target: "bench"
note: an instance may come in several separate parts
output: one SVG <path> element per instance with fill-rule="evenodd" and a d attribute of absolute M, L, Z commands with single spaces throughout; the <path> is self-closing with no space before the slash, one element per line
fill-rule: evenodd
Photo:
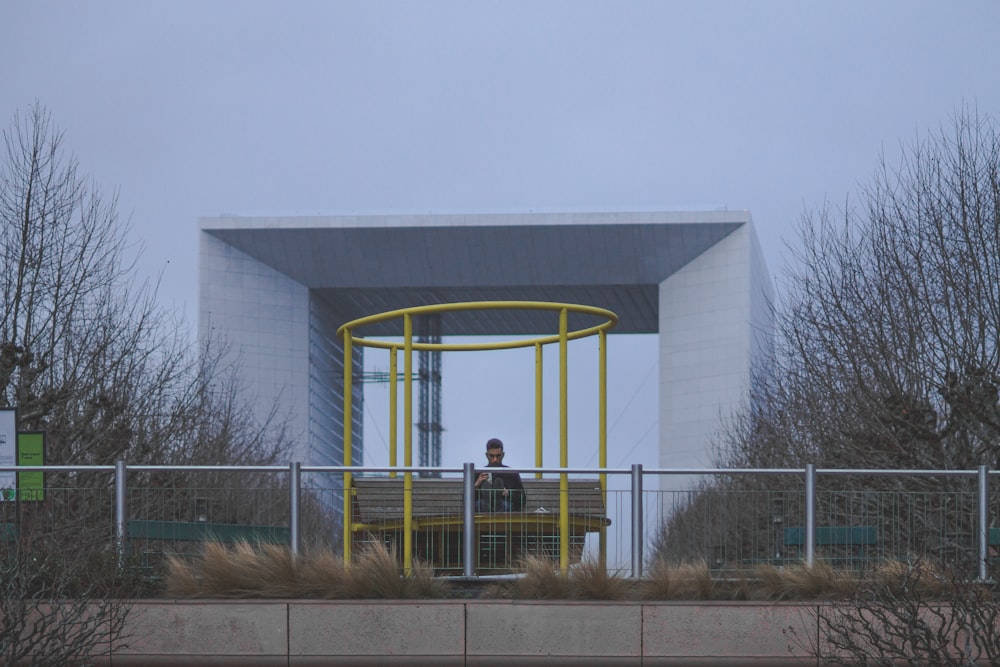
<path fill-rule="evenodd" d="M 560 482 L 558 478 L 546 479 L 524 478 L 525 506 L 518 512 L 476 513 L 474 519 L 480 569 L 508 569 L 521 557 L 532 554 L 558 561 L 560 550 Z M 459 478 L 412 478 L 412 504 L 413 556 L 440 571 L 461 570 L 463 563 L 462 549 L 463 513 L 463 480 Z M 402 552 L 404 520 L 403 477 L 357 477 L 353 478 L 351 527 L 354 538 L 352 551 L 359 552 L 372 542 L 380 542 L 398 554 Z M 599 532 L 611 523 L 606 514 L 604 498 L 598 479 L 569 479 L 568 489 L 571 562 L 578 562 L 582 555 L 586 534 Z"/>
<path fill-rule="evenodd" d="M 288 544 L 290 532 L 288 527 L 213 523 L 154 520 L 128 520 L 126 526 L 127 534 L 130 539 L 140 539 L 184 542 L 214 540 L 228 543 L 244 540 L 249 542 L 280 543 Z M 16 540 L 19 534 L 19 526 L 15 523 L 0 523 L 0 542 L 7 542 Z"/>
<path fill-rule="evenodd" d="M 859 565 L 871 561 L 873 557 L 866 553 L 866 547 L 878 546 L 878 529 L 874 526 L 835 526 L 817 526 L 815 530 L 815 546 L 828 553 L 824 555 L 817 553 L 816 558 L 832 564 L 851 565 Z M 771 558 L 749 558 L 742 561 L 744 565 L 768 564 L 773 565 L 789 565 L 803 562 L 806 543 L 806 529 L 800 525 L 783 528 L 782 542 L 787 551 L 792 551 L 787 555 Z"/>
<path fill-rule="evenodd" d="M 816 555 L 818 559 L 837 564 L 858 565 L 869 561 L 873 557 L 866 553 L 866 548 L 878 546 L 878 529 L 874 526 L 817 526 L 815 530 L 815 546 L 827 551 L 834 551 L 838 553 L 825 556 Z M 794 547 L 801 553 L 805 549 L 806 539 L 805 527 L 793 526 L 784 528 L 783 540 L 786 547 Z"/>
<path fill-rule="evenodd" d="M 0 542 L 13 542 L 17 540 L 19 533 L 19 527 L 17 523 L 0 523 Z"/>
<path fill-rule="evenodd" d="M 157 541 L 162 544 L 156 549 L 143 548 L 138 556 L 139 560 L 135 571 L 147 580 L 154 581 L 161 579 L 161 571 L 164 555 L 179 555 L 184 550 L 177 543 L 193 543 L 211 541 L 230 543 L 244 541 L 254 544 L 260 543 L 283 544 L 290 544 L 290 531 L 288 527 L 275 526 L 156 520 L 131 519 L 126 522 L 127 543 L 131 546 L 136 540 Z M 163 548 L 164 543 L 175 543 L 171 548 Z"/>
<path fill-rule="evenodd" d="M 289 528 L 277 526 L 266 526 L 201 522 L 191 522 L 135 519 L 127 521 L 126 529 L 129 539 L 140 539 L 170 541 L 217 541 L 230 543 L 240 541 L 285 544 L 289 543 Z"/>

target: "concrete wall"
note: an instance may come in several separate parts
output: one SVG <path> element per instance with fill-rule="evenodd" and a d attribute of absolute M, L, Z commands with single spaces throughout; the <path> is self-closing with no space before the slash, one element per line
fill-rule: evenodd
<path fill-rule="evenodd" d="M 211 337 L 222 338 L 216 342 L 229 346 L 229 352 L 240 365 L 240 376 L 247 399 L 259 409 L 259 419 L 265 419 L 279 397 L 282 407 L 277 417 L 287 422 L 289 438 L 299 446 L 289 460 L 308 461 L 307 439 L 309 368 L 309 295 L 306 287 L 208 234 L 202 234 L 200 238 L 199 339 L 203 341 Z"/>
<path fill-rule="evenodd" d="M 137 601 L 129 618 L 127 637 L 117 644 L 104 665 L 383 665 L 387 664 L 440 666 L 559 665 L 618 665 L 641 666 L 694 665 L 816 665 L 803 648 L 794 646 L 785 630 L 792 626 L 804 640 L 816 636 L 814 609 L 808 604 L 725 602 L 693 603 L 573 602 L 481 600 L 365 601 Z"/>
<path fill-rule="evenodd" d="M 772 292 L 761 252 L 752 225 L 744 224 L 663 281 L 659 288 L 659 368 L 660 434 L 659 466 L 663 468 L 714 468 L 712 446 L 720 425 L 736 411 L 747 406 L 750 395 L 751 371 L 755 365 L 764 364 L 771 351 L 770 309 Z M 673 476 L 660 482 L 660 488 L 691 488 L 695 478 Z"/>

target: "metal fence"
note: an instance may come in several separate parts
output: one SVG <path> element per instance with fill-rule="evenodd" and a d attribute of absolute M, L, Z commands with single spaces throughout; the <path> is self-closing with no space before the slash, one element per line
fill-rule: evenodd
<path fill-rule="evenodd" d="M 819 469 L 811 465 L 800 469 L 647 469 L 637 465 L 627 469 L 510 468 L 529 478 L 599 481 L 606 522 L 578 521 L 567 529 L 558 519 L 560 498 L 529 516 L 507 515 L 502 521 L 536 527 L 519 532 L 524 542 L 552 557 L 570 550 L 575 558 L 599 558 L 607 568 L 640 576 L 654 558 L 674 562 L 702 561 L 721 571 L 768 564 L 826 561 L 849 568 L 917 555 L 952 564 L 967 564 L 978 577 L 988 579 L 1000 538 L 1000 496 L 990 494 L 990 478 L 1000 472 L 983 467 L 973 470 L 913 470 Z M 310 466 L 135 466 L 119 462 L 113 466 L 0 467 L 0 471 L 44 471 L 46 478 L 44 496 L 0 502 L 0 542 L 31 539 L 41 544 L 110 554 L 122 561 L 159 553 L 196 553 L 205 538 L 258 539 L 289 544 L 293 552 L 317 546 L 348 549 L 363 537 L 350 531 L 357 517 L 351 515 L 345 528 L 343 481 L 347 473 L 356 478 L 429 474 L 462 482 L 458 508 L 451 516 L 459 542 L 439 542 L 429 548 L 454 549 L 462 567 L 454 574 L 472 575 L 499 571 L 498 565 L 481 562 L 483 545 L 471 542 L 484 534 L 470 508 L 473 468 L 397 468 Z M 448 523 L 439 517 L 435 522 L 397 523 L 410 528 L 412 544 L 419 546 L 452 533 L 427 527 Z M 391 534 L 403 541 L 403 531 L 386 528 L 379 539 Z M 564 506 L 573 512 L 571 490 Z"/>

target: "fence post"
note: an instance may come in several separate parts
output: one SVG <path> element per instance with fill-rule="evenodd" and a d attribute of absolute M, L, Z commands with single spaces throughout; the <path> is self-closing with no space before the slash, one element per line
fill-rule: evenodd
<path fill-rule="evenodd" d="M 126 481 L 126 464 L 124 460 L 117 460 L 115 466 L 115 532 L 117 563 L 119 569 L 123 569 L 125 565 L 127 530 Z"/>
<path fill-rule="evenodd" d="M 638 578 L 642 576 L 643 562 L 644 531 L 643 508 L 643 494 L 642 464 L 632 464 L 631 468 L 632 532 L 632 576 Z"/>
<path fill-rule="evenodd" d="M 474 503 L 475 464 L 467 461 L 463 466 L 463 541 L 462 545 L 463 561 L 463 575 L 471 578 L 474 574 L 474 560 L 473 556 L 475 548 Z"/>
<path fill-rule="evenodd" d="M 300 551 L 301 539 L 300 527 L 301 523 L 300 516 L 301 486 L 301 462 L 291 462 L 290 466 L 289 489 L 290 512 L 289 521 L 290 548 L 293 556 L 298 556 Z"/>
<path fill-rule="evenodd" d="M 989 537 L 988 497 L 989 489 L 989 466 L 981 465 L 978 469 L 978 546 L 979 553 L 978 576 L 981 581 L 986 581 L 988 577 Z"/>
<path fill-rule="evenodd" d="M 806 514 L 805 519 L 805 529 L 806 565 L 811 568 L 814 564 L 816 535 L 816 469 L 814 464 L 807 464 L 805 470 L 805 510 Z"/>

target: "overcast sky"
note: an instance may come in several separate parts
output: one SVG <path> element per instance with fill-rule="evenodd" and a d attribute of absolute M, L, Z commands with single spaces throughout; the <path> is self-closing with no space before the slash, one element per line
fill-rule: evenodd
<path fill-rule="evenodd" d="M 455 212 L 749 208 L 772 273 L 779 274 L 784 243 L 794 241 L 794 224 L 804 209 L 842 200 L 868 178 L 881 151 L 893 156 L 900 143 L 946 123 L 963 103 L 992 114 L 1000 112 L 1000 3 L 990 0 L 954 2 L 900 1 L 608 2 L 469 2 L 121 1 L 65 2 L 0 0 L 0 123 L 38 100 L 49 109 L 84 168 L 107 191 L 120 188 L 120 209 L 131 218 L 135 241 L 144 245 L 143 271 L 162 275 L 162 301 L 196 319 L 197 217 L 231 213 Z M 610 464 L 655 463 L 655 372 L 649 377 L 652 343 L 645 339 L 612 356 L 614 389 L 609 415 L 619 443 Z M 446 399 L 446 428 L 460 432 Z M 379 437 L 368 432 L 370 450 Z"/>

